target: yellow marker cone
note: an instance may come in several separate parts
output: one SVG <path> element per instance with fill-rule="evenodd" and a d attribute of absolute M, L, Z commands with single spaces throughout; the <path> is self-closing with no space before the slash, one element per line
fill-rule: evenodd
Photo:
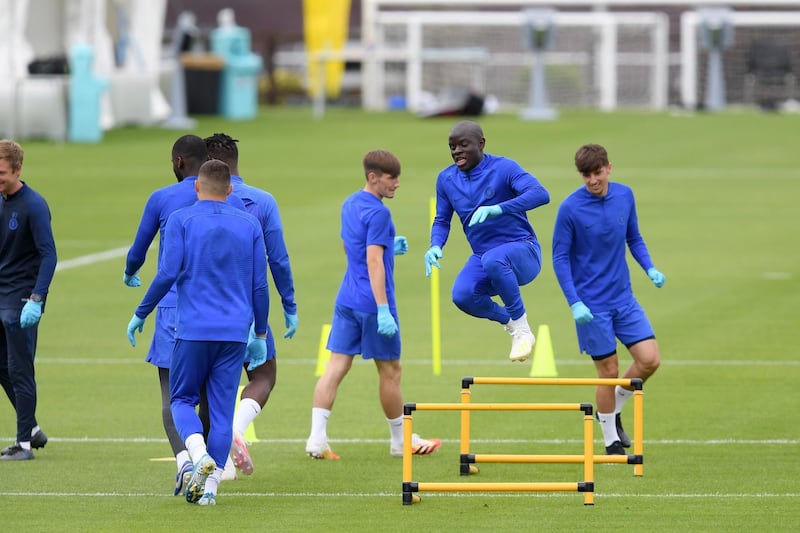
<path fill-rule="evenodd" d="M 330 360 L 331 354 L 326 348 L 327 339 L 331 330 L 331 324 L 323 324 L 320 340 L 317 364 L 315 374 L 316 377 L 320 377 L 325 371 L 327 364 Z"/>
<path fill-rule="evenodd" d="M 536 336 L 530 377 L 557 377 L 558 375 L 555 363 L 549 326 L 544 324 L 539 326 Z"/>
<path fill-rule="evenodd" d="M 245 433 L 243 436 L 244 440 L 249 443 L 253 443 L 258 441 L 255 431 L 254 425 L 252 422 L 246 429 Z M 244 386 L 239 386 L 237 396 L 236 409 L 238 409 L 239 404 Z"/>

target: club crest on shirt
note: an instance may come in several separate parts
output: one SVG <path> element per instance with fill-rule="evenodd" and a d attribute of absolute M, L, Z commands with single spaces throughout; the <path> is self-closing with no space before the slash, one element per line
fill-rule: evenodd
<path fill-rule="evenodd" d="M 495 190 L 491 187 L 487 187 L 483 195 L 485 199 L 489 199 L 493 197 L 495 194 Z"/>
<path fill-rule="evenodd" d="M 14 231 L 18 229 L 19 225 L 18 218 L 17 220 L 18 213 L 16 212 L 12 212 L 11 218 L 9 220 L 8 226 L 11 231 Z"/>

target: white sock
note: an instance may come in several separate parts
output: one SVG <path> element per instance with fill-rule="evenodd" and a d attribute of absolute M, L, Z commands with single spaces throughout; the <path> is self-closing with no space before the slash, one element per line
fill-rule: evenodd
<path fill-rule="evenodd" d="M 327 441 L 327 433 L 326 428 L 328 419 L 332 412 L 328 409 L 314 407 L 312 410 L 312 416 L 311 433 L 309 439 L 318 442 Z"/>
<path fill-rule="evenodd" d="M 233 424 L 233 430 L 243 436 L 250 423 L 251 424 L 261 411 L 261 407 L 256 400 L 249 398 L 245 398 L 240 400 L 238 407 L 234 415 Z"/>
<path fill-rule="evenodd" d="M 525 313 L 517 319 L 511 319 L 507 325 L 511 327 L 514 331 L 523 331 L 530 332 L 530 326 L 527 320 L 527 313 Z"/>
<path fill-rule="evenodd" d="M 193 463 L 197 463 L 203 456 L 207 454 L 207 447 L 202 435 L 203 434 L 198 433 L 187 436 L 185 443 L 189 455 L 192 459 Z"/>
<path fill-rule="evenodd" d="M 622 409 L 627 400 L 632 397 L 633 391 L 623 388 L 625 387 L 617 386 L 615 388 L 615 413 L 619 413 Z"/>
<path fill-rule="evenodd" d="M 204 493 L 211 493 L 216 495 L 221 479 L 223 469 L 216 467 L 213 473 L 206 480 L 204 489 Z"/>
<path fill-rule="evenodd" d="M 387 422 L 389 426 L 391 438 L 391 443 L 392 447 L 397 448 L 402 447 L 404 433 L 403 432 L 404 423 L 404 419 L 403 415 L 393 419 L 386 418 Z"/>
<path fill-rule="evenodd" d="M 179 471 L 184 463 L 188 461 L 191 461 L 189 454 L 186 450 L 183 450 L 176 455 L 176 463 L 178 471 Z"/>
<path fill-rule="evenodd" d="M 24 442 L 19 442 L 19 444 L 22 449 L 30 451 L 31 449 L 31 445 L 30 441 L 22 441 Z"/>
<path fill-rule="evenodd" d="M 620 440 L 616 428 L 615 413 L 598 413 L 598 417 L 604 438 L 605 446 L 609 446 L 615 442 Z"/>
<path fill-rule="evenodd" d="M 37 425 L 31 430 L 31 437 L 32 437 L 40 431 L 40 427 L 41 426 Z"/>

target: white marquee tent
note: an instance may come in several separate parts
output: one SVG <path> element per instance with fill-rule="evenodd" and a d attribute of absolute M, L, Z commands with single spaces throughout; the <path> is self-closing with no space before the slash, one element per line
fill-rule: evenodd
<path fill-rule="evenodd" d="M 89 44 L 94 50 L 93 70 L 96 77 L 108 81 L 108 89 L 101 98 L 101 127 L 105 129 L 132 123 L 145 124 L 159 122 L 168 116 L 169 107 L 159 87 L 159 81 L 162 68 L 162 43 L 167 0 L 0 0 L 0 13 L 9 14 L 0 19 L 0 134 L 9 137 L 37 137 L 64 138 L 66 133 L 68 86 L 66 76 L 30 75 L 27 67 L 33 60 L 68 56 L 73 46 L 79 43 Z"/>

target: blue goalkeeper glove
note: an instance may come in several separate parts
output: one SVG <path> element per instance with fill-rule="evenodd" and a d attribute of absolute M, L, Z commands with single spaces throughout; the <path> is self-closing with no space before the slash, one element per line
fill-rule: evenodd
<path fill-rule="evenodd" d="M 266 362 L 267 355 L 266 338 L 256 337 L 254 336 L 248 341 L 246 349 L 248 362 L 247 371 L 251 371 L 260 366 Z"/>
<path fill-rule="evenodd" d="M 298 325 L 298 318 L 297 314 L 288 313 L 284 311 L 285 325 L 288 329 L 283 336 L 285 338 L 292 339 L 296 332 Z"/>
<path fill-rule="evenodd" d="M 573 317 L 578 324 L 585 324 L 594 319 L 593 315 L 590 310 L 582 301 L 578 301 L 571 306 Z"/>
<path fill-rule="evenodd" d="M 141 286 L 141 281 L 138 272 L 131 275 L 126 274 L 128 273 L 123 273 L 123 282 L 126 286 L 133 287 L 137 287 Z"/>
<path fill-rule="evenodd" d="M 382 305 L 378 305 L 378 311 L 377 320 L 378 326 L 377 330 L 379 334 L 389 337 L 394 336 L 398 330 L 397 324 L 389 309 L 388 303 Z"/>
<path fill-rule="evenodd" d="M 22 308 L 20 316 L 20 327 L 25 328 L 30 327 L 36 324 L 40 320 L 42 312 L 42 302 L 36 302 L 29 299 Z"/>
<path fill-rule="evenodd" d="M 661 288 L 664 284 L 666 279 L 664 274 L 659 271 L 654 267 L 651 267 L 647 272 L 648 277 L 652 280 L 654 284 L 657 288 Z"/>
<path fill-rule="evenodd" d="M 468 225 L 470 227 L 482 223 L 488 219 L 501 215 L 503 213 L 502 208 L 498 205 L 493 205 L 491 206 L 480 206 L 473 214 Z"/>
<path fill-rule="evenodd" d="M 408 242 L 406 236 L 396 236 L 394 239 L 394 255 L 401 255 L 405 254 L 408 250 Z"/>
<path fill-rule="evenodd" d="M 438 261 L 443 255 L 442 249 L 438 246 L 432 246 L 425 254 L 424 259 L 425 257 L 426 276 L 430 276 L 432 272 L 432 266 L 439 268 L 441 268 Z"/>
<path fill-rule="evenodd" d="M 145 319 L 140 318 L 134 314 L 129 323 L 127 329 L 127 335 L 130 343 L 134 348 L 136 345 L 135 332 L 137 329 L 139 333 L 142 333 Z"/>

